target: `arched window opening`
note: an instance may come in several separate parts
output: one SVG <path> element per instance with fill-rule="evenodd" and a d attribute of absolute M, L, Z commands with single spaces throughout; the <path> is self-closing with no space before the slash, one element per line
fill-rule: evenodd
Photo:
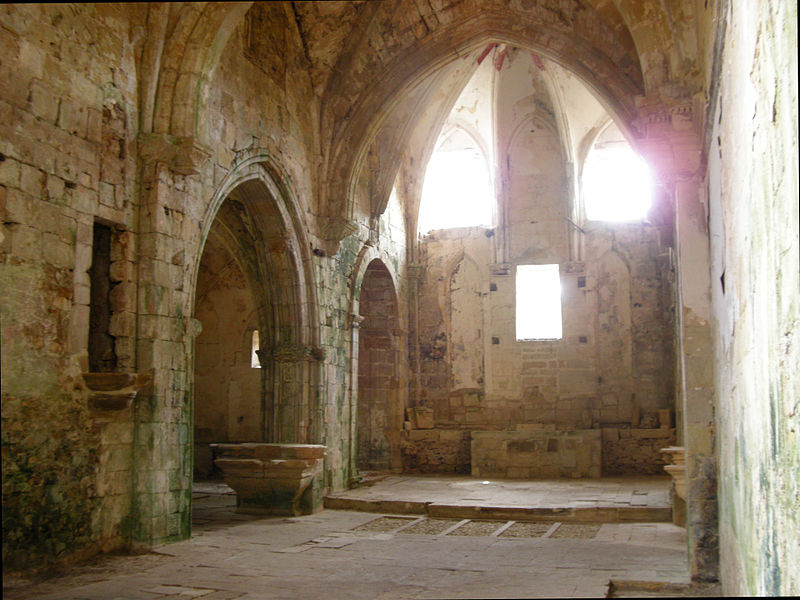
<path fill-rule="evenodd" d="M 615 222 L 644 220 L 652 204 L 653 180 L 649 167 L 642 157 L 635 152 L 616 126 L 612 124 L 598 139 L 589 152 L 583 167 L 582 188 L 586 220 L 592 221 L 610 221 Z"/>
<path fill-rule="evenodd" d="M 475 140 L 464 129 L 456 128 L 437 142 L 437 148 L 427 165 L 420 206 L 418 232 L 425 234 L 432 230 L 465 227 L 492 227 L 494 194 L 492 180 L 485 155 Z"/>

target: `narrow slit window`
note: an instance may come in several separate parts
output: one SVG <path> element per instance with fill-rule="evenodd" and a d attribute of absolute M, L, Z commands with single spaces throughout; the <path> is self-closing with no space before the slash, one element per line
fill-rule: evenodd
<path fill-rule="evenodd" d="M 117 358 L 115 346 L 115 337 L 109 334 L 112 314 L 110 294 L 114 285 L 110 276 L 112 232 L 111 227 L 98 223 L 94 223 L 93 230 L 92 262 L 89 270 L 90 288 L 89 332 L 88 343 L 89 367 L 91 372 L 114 372 L 117 367 Z"/>
<path fill-rule="evenodd" d="M 561 290 L 558 264 L 548 264 L 546 265 L 518 265 L 516 273 L 516 340 L 550 340 L 562 338 Z"/>
<path fill-rule="evenodd" d="M 259 349 L 259 331 L 255 329 L 252 333 L 252 340 L 251 363 L 251 368 L 261 368 L 260 361 L 258 357 L 257 352 Z"/>

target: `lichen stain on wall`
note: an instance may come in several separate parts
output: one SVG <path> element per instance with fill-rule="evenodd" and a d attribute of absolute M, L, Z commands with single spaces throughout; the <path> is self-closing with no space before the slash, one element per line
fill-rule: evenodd
<path fill-rule="evenodd" d="M 65 356 L 59 341 L 67 338 L 72 275 L 67 269 L 34 268 L 21 264 L 1 270 L 0 287 L 4 290 L 0 316 L 2 331 L 3 561 L 7 568 L 23 569 L 62 558 L 88 546 L 94 547 L 104 541 L 98 517 L 97 473 L 100 460 L 100 430 L 93 423 L 88 413 L 79 364 Z M 39 356 L 35 363 L 24 359 Z"/>

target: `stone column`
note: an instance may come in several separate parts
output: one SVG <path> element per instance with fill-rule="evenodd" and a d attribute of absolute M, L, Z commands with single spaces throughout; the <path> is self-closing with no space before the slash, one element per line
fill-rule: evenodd
<path fill-rule="evenodd" d="M 201 201 L 197 171 L 208 154 L 192 140 L 151 135 L 140 137 L 140 193 L 136 362 L 137 372 L 151 375 L 152 385 L 138 394 L 134 406 L 133 494 L 132 508 L 128 527 L 132 544 L 147 546 L 190 537 L 191 497 L 193 458 L 192 431 L 191 365 L 193 337 L 200 329 L 192 324 L 187 256 L 199 261 L 200 229 L 184 211 L 188 203 Z"/>
<path fill-rule="evenodd" d="M 274 441 L 280 443 L 312 443 L 319 434 L 319 426 L 315 421 L 318 416 L 311 413 L 311 398 L 314 370 L 311 365 L 319 362 L 323 357 L 323 351 L 318 348 L 287 344 L 273 349 L 272 356 L 275 366 L 275 377 L 273 387 L 273 431 Z"/>
<path fill-rule="evenodd" d="M 689 566 L 692 579 L 700 581 L 717 580 L 718 570 L 717 463 L 714 444 L 715 428 L 709 239 L 707 221 L 707 209 L 704 196 L 699 117 L 703 110 L 697 110 L 691 98 L 666 108 L 657 103 L 641 109 L 643 115 L 639 127 L 647 133 L 640 145 L 658 174 L 664 189 L 667 202 L 655 214 L 664 216 L 673 209 L 676 259 L 676 378 L 676 413 L 680 420 L 677 424 L 685 447 L 686 465 L 686 519 Z"/>
<path fill-rule="evenodd" d="M 680 400 L 682 404 L 682 423 L 686 460 L 687 541 L 689 552 L 689 563 L 692 580 L 717 580 L 718 563 L 717 464 L 714 445 L 715 431 L 713 365 L 709 260 L 709 245 L 706 214 L 700 182 L 693 179 L 675 182 L 676 236 L 678 271 L 678 305 L 677 316 Z"/>
<path fill-rule="evenodd" d="M 360 327 L 365 317 L 352 312 L 348 316 L 348 322 L 351 332 L 351 355 L 350 392 L 347 399 L 348 405 L 345 409 L 348 415 L 349 420 L 348 435 L 349 433 L 347 463 L 348 467 L 347 484 L 352 487 L 359 480 L 357 459 L 358 453 L 358 430 L 357 426 L 358 420 L 357 408 L 358 392 L 359 336 Z"/>

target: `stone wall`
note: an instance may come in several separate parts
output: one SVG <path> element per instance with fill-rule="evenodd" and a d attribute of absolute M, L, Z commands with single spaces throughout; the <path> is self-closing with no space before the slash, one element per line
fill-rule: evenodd
<path fill-rule="evenodd" d="M 716 29 L 717 45 L 713 63 L 708 64 L 712 108 L 707 121 L 709 216 L 712 260 L 711 287 L 713 310 L 717 437 L 714 443 L 719 450 L 719 546 L 723 592 L 729 595 L 797 595 L 800 591 L 800 480 L 797 475 L 800 470 L 800 375 L 797 367 L 800 362 L 799 228 L 798 202 L 797 4 L 765 0 L 751 3 L 721 3 L 719 9 L 725 19 Z"/>
<path fill-rule="evenodd" d="M 4 5 L 0 11 L 0 76 L 4 82 L 0 102 L 0 284 L 0 320 L 2 324 L 3 568 L 22 567 L 124 544 L 131 487 L 131 410 L 107 414 L 91 413 L 81 371 L 88 371 L 89 280 L 95 219 L 112 226 L 109 276 L 115 282 L 107 331 L 114 337 L 118 369 L 129 370 L 134 363 L 134 309 L 136 295 L 134 269 L 135 188 L 137 105 L 133 47 L 128 43 L 126 12 L 117 5 Z"/>
<path fill-rule="evenodd" d="M 602 433 L 602 472 L 603 476 L 628 475 L 665 475 L 664 466 L 670 463 L 660 451 L 663 448 L 676 445 L 676 430 L 672 428 L 653 428 L 649 429 L 629 428 L 603 428 Z"/>
<path fill-rule="evenodd" d="M 262 206 L 259 250 L 273 270 L 256 282 L 275 296 L 272 354 L 280 410 L 268 434 L 327 445 L 325 484 L 341 489 L 355 478 L 358 348 L 353 326 L 366 261 L 379 257 L 393 276 L 399 297 L 397 343 L 403 348 L 408 333 L 415 385 L 409 386 L 404 354 L 398 366 L 398 406 L 426 404 L 435 409 L 440 430 L 461 431 L 440 464 L 462 465 L 464 432 L 529 422 L 573 429 L 592 426 L 623 431 L 638 409 L 671 408 L 677 387 L 679 441 L 687 444 L 689 548 L 693 577 L 716 578 L 717 532 L 727 593 L 797 593 L 797 415 L 797 191 L 796 6 L 765 0 L 748 5 L 719 2 L 643 2 L 641 11 L 606 2 L 601 18 L 586 6 L 457 2 L 425 8 L 418 3 L 299 3 L 121 4 L 3 5 L 0 9 L 0 311 L 2 322 L 3 568 L 25 566 L 138 544 L 151 545 L 189 536 L 196 358 L 198 276 L 203 247 L 218 211 L 231 193 L 254 192 L 251 205 Z M 428 99 L 447 105 L 454 95 L 436 86 L 460 81 L 486 32 L 483 18 L 516 32 L 525 52 L 508 51 L 497 72 L 507 103 L 497 109 L 497 143 L 487 153 L 498 168 L 499 227 L 415 243 L 415 204 L 428 150 L 404 156 L 398 200 L 386 199 L 412 131 L 445 121 L 425 112 Z M 642 226 L 582 227 L 575 187 L 583 140 L 600 121 L 580 78 L 584 77 L 659 170 L 664 201 Z M 131 404 L 104 408 L 91 400 L 82 372 L 88 371 L 94 223 L 110 229 L 107 308 L 101 337 L 113 344 L 117 371 L 148 379 Z M 513 271 L 516 264 L 559 263 L 564 287 L 565 338 L 558 342 L 516 342 L 513 330 Z M 564 121 L 560 108 L 571 105 L 587 118 L 577 126 Z M 541 46 L 580 77 L 527 51 Z M 673 307 L 674 265 L 680 299 Z M 671 385 L 673 355 L 681 370 Z M 235 231 L 237 240 L 255 239 L 246 231 Z M 434 144 L 426 130 L 418 146 Z M 411 286 L 403 277 L 411 259 Z M 673 318 L 678 348 L 671 347 Z"/>
<path fill-rule="evenodd" d="M 574 438 L 565 437 L 566 432 L 538 424 L 522 425 L 517 428 L 526 431 L 541 429 L 536 439 L 541 448 L 517 455 L 507 447 L 502 447 L 509 439 L 526 438 L 513 431 L 442 429 L 413 429 L 403 432 L 401 439 L 404 473 L 461 473 L 487 477 L 573 477 L 578 475 L 591 477 L 629 475 L 666 475 L 663 467 L 669 462 L 661 452 L 661 448 L 676 445 L 675 428 L 602 428 L 599 433 L 583 431 L 593 438 L 600 436 L 592 452 L 582 457 L 584 464 L 579 465 Z M 546 441 L 554 437 L 560 439 L 551 450 Z M 600 468 L 592 462 L 593 452 L 599 459 Z"/>
<path fill-rule="evenodd" d="M 671 221 L 660 214 L 663 195 L 655 194 L 650 221 L 622 223 L 587 221 L 580 216 L 578 192 L 572 186 L 576 166 L 565 158 L 570 154 L 561 119 L 566 119 L 575 136 L 586 130 L 591 139 L 591 127 L 606 111 L 579 85 L 565 83 L 565 92 L 581 100 L 595 121 L 584 124 L 582 112 L 559 116 L 551 78 L 558 77 L 558 66 L 537 67 L 526 52 L 511 52 L 494 75 L 494 87 L 482 91 L 486 102 L 497 102 L 497 118 L 488 129 L 496 138 L 482 141 L 495 152 L 496 197 L 496 226 L 436 230 L 421 238 L 419 249 L 420 279 L 415 319 L 417 330 L 411 354 L 420 358 L 415 368 L 421 381 L 411 402 L 433 408 L 438 425 L 466 429 L 512 429 L 519 423 L 548 424 L 562 430 L 598 428 L 630 423 L 636 413 L 674 407 L 673 333 L 675 289 L 671 249 Z M 558 264 L 561 282 L 562 338 L 555 340 L 516 340 L 516 268 L 528 264 Z M 450 117 L 453 127 L 465 119 L 459 114 L 481 115 L 471 95 L 458 101 Z"/>
<path fill-rule="evenodd" d="M 598 478 L 601 474 L 601 432 L 597 430 L 561 431 L 522 427 L 517 431 L 487 431 L 473 432 L 471 446 L 471 474 L 475 477 L 489 477 L 529 479 L 585 478 Z"/>
<path fill-rule="evenodd" d="M 597 247 L 603 258 L 562 264 L 562 303 L 565 337 L 556 341 L 516 341 L 514 329 L 514 281 L 511 267 L 491 271 L 491 246 L 483 232 L 476 230 L 451 236 L 441 231 L 423 241 L 426 270 L 420 309 L 422 395 L 417 402 L 435 408 L 437 422 L 467 429 L 486 428 L 506 429 L 518 423 L 554 424 L 560 429 L 589 428 L 630 422 L 635 411 L 650 411 L 671 406 L 670 278 L 668 253 L 662 251 L 655 228 L 628 225 L 616 228 L 600 228 L 590 237 L 591 249 Z M 447 273 L 460 270 L 465 262 L 484 258 L 473 285 L 481 291 L 473 308 L 456 305 L 457 298 L 443 282 L 451 280 Z M 458 346 L 451 339 L 454 318 L 463 310 L 471 311 L 471 322 L 482 325 L 481 342 Z M 486 371 L 480 376 L 470 378 L 471 387 L 455 388 L 459 375 L 457 353 L 467 354 Z M 622 275 L 613 275 L 607 260 L 612 260 Z M 621 280 L 631 282 L 623 290 L 618 288 Z"/>
<path fill-rule="evenodd" d="M 440 474 L 442 473 L 471 474 L 470 459 L 470 448 L 471 432 L 453 429 L 440 429 L 415 429 L 404 431 L 401 438 L 402 468 L 404 473 Z"/>
<path fill-rule="evenodd" d="M 278 254 L 271 284 L 276 297 L 291 299 L 273 308 L 279 314 L 300 316 L 275 334 L 303 342 L 281 350 L 280 381 L 286 397 L 297 401 L 286 407 L 288 435 L 328 444 L 326 483 L 341 488 L 348 482 L 351 458 L 350 377 L 352 274 L 366 239 L 385 254 L 387 265 L 397 273 L 404 263 L 405 227 L 396 203 L 373 223 L 359 213 L 335 256 L 320 248 L 328 233 L 318 226 L 315 188 L 315 99 L 305 60 L 260 63 L 250 46 L 254 43 L 280 46 L 280 56 L 304 57 L 295 20 L 284 3 L 245 18 L 246 6 L 208 7 L 196 10 L 143 5 L 5 5 L 0 10 L 3 90 L 0 96 L 0 181 L 2 284 L 3 503 L 4 569 L 132 545 L 159 543 L 189 536 L 195 389 L 211 392 L 202 377 L 195 379 L 194 366 L 213 378 L 205 358 L 195 364 L 196 337 L 205 308 L 195 297 L 201 254 L 208 231 L 225 196 L 247 179 L 263 181 L 263 198 L 285 228 L 263 232 L 282 243 L 259 250 Z M 81 373 L 87 369 L 93 226 L 96 221 L 111 229 L 108 333 L 113 339 L 118 371 L 148 374 L 150 382 L 127 408 L 102 412 L 91 409 Z M 248 405 L 246 414 L 230 410 L 234 437 L 253 437 L 264 419 Z M 249 368 L 248 341 L 231 330 L 224 332 L 241 345 L 235 364 L 260 380 Z M 259 35 L 262 27 L 272 27 L 281 35 Z M 252 404 L 249 389 L 262 387 L 258 380 L 242 391 Z M 198 79 L 194 61 L 208 71 Z"/>

